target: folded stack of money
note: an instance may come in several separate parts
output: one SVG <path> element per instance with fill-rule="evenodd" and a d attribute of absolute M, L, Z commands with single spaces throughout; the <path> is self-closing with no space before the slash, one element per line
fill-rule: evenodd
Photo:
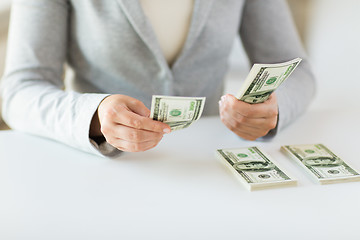
<path fill-rule="evenodd" d="M 268 188 L 278 187 L 285 186 L 293 186 L 297 184 L 297 181 L 292 178 L 281 169 L 279 168 L 279 164 L 274 162 L 274 160 L 267 154 L 264 151 L 257 147 L 247 147 L 249 148 L 227 149 L 217 149 L 217 157 L 229 166 L 232 172 L 234 172 L 236 177 L 250 190 L 258 190 Z"/>
<path fill-rule="evenodd" d="M 300 63 L 302 59 L 301 58 L 297 58 L 290 61 L 281 63 L 273 64 L 254 64 L 244 82 L 237 95 L 238 99 L 248 103 L 261 103 L 266 101 L 269 97 L 290 75 Z"/>
<path fill-rule="evenodd" d="M 321 184 L 325 184 L 343 182 L 360 181 L 360 177 L 359 173 L 352 168 L 339 157 L 322 144 L 306 144 L 304 145 L 292 145 L 282 146 L 281 149 L 282 151 L 293 159 L 300 165 L 315 179 Z"/>
<path fill-rule="evenodd" d="M 205 104 L 205 97 L 184 97 L 164 96 L 154 95 L 152 98 L 151 111 L 150 118 L 159 121 L 163 122 L 169 125 L 172 131 L 176 130 L 183 129 L 189 126 L 200 118 Z"/>

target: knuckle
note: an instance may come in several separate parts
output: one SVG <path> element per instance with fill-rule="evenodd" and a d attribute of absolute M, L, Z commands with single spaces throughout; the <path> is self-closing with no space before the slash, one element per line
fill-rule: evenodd
<path fill-rule="evenodd" d="M 265 126 L 266 126 L 266 130 L 268 131 L 275 128 L 277 125 L 277 119 L 275 118 L 270 120 L 269 120 Z"/>
<path fill-rule="evenodd" d="M 131 141 L 138 142 L 141 140 L 141 135 L 140 133 L 136 131 L 132 131 L 129 135 L 130 135 L 129 137 Z"/>
<path fill-rule="evenodd" d="M 220 113 L 220 116 L 224 119 L 228 118 L 230 113 L 230 111 L 225 109 L 222 109 Z"/>
<path fill-rule="evenodd" d="M 144 147 L 143 151 L 145 151 L 153 148 L 158 145 L 158 142 L 154 141 L 156 142 L 153 142 L 147 146 L 145 147 Z"/>
<path fill-rule="evenodd" d="M 141 144 L 136 143 L 134 144 L 133 144 L 132 148 L 133 152 L 138 152 L 143 151 L 141 146 L 139 145 Z"/>
<path fill-rule="evenodd" d="M 236 102 L 235 101 L 231 99 L 232 100 L 229 100 L 227 105 L 229 108 L 234 109 L 236 106 Z"/>
<path fill-rule="evenodd" d="M 276 109 L 273 109 L 269 110 L 269 115 L 272 117 L 274 117 L 278 115 L 278 110 Z"/>
<path fill-rule="evenodd" d="M 248 119 L 245 117 L 239 114 L 238 114 L 236 119 L 239 124 L 243 124 L 247 123 Z"/>
<path fill-rule="evenodd" d="M 249 108 L 247 111 L 247 117 L 251 117 L 250 118 L 254 116 L 255 114 L 255 110 L 253 108 Z"/>
<path fill-rule="evenodd" d="M 234 125 L 227 123 L 227 127 L 232 131 L 235 132 L 237 129 Z"/>
<path fill-rule="evenodd" d="M 244 120 L 242 119 L 237 119 L 232 122 L 232 126 L 236 129 L 240 129 L 242 126 L 244 122 Z"/>
<path fill-rule="evenodd" d="M 257 139 L 257 137 L 250 135 L 246 133 L 241 132 L 237 134 L 238 136 L 248 141 L 253 141 Z"/>
<path fill-rule="evenodd" d="M 100 131 L 105 135 L 109 135 L 111 132 L 111 128 L 110 124 L 106 121 L 102 124 L 101 123 Z"/>
<path fill-rule="evenodd" d="M 105 137 L 106 141 L 107 142 L 111 145 L 117 148 L 119 147 L 119 145 L 118 147 L 116 142 L 115 142 L 113 138 L 109 138 Z"/>
<path fill-rule="evenodd" d="M 255 141 L 257 138 L 253 136 L 246 136 L 245 139 L 249 141 Z"/>
<path fill-rule="evenodd" d="M 138 119 L 130 119 L 129 124 L 130 126 L 137 129 L 141 129 L 142 127 L 142 122 Z"/>
<path fill-rule="evenodd" d="M 160 134 L 160 133 L 156 135 L 155 139 L 156 143 L 160 142 L 162 140 L 163 136 L 163 134 Z"/>
<path fill-rule="evenodd" d="M 237 129 L 241 128 L 242 124 L 241 122 L 237 121 L 236 120 L 233 124 L 233 128 L 236 129 Z"/>
<path fill-rule="evenodd" d="M 219 110 L 219 112 L 220 116 L 224 114 L 224 107 L 220 107 Z"/>
<path fill-rule="evenodd" d="M 224 105 L 224 109 L 230 110 L 232 109 L 236 109 L 237 105 L 237 101 L 239 100 L 233 100 L 235 99 L 227 98 L 229 99 L 225 102 L 226 103 L 222 105 Z"/>
<path fill-rule="evenodd" d="M 142 106 L 143 105 L 141 101 L 137 99 L 133 98 L 130 100 L 132 105 L 136 107 Z"/>
<path fill-rule="evenodd" d="M 138 143 L 134 143 L 128 142 L 124 145 L 126 146 L 125 148 L 127 152 L 138 152 L 140 151 L 140 147 Z"/>
<path fill-rule="evenodd" d="M 222 113 L 221 115 L 220 113 L 220 118 L 223 123 L 225 123 L 225 118 Z"/>
<path fill-rule="evenodd" d="M 246 117 L 251 117 L 253 115 L 253 111 L 252 108 L 248 107 L 244 107 L 241 112 L 242 115 Z"/>
<path fill-rule="evenodd" d="M 262 131 L 259 135 L 259 137 L 262 137 L 267 135 L 269 131 L 270 130 L 266 130 Z"/>
<path fill-rule="evenodd" d="M 163 126 L 163 125 L 156 121 L 154 121 L 151 123 L 151 127 L 152 131 L 157 132 L 163 132 L 163 128 L 165 128 L 168 126 Z"/>
<path fill-rule="evenodd" d="M 221 105 L 223 106 L 220 107 L 220 111 L 222 112 L 229 111 L 229 105 L 225 103 Z"/>
<path fill-rule="evenodd" d="M 115 112 L 112 108 L 107 108 L 104 110 L 105 114 L 105 118 L 110 118 L 110 119 L 114 117 L 116 113 Z"/>
<path fill-rule="evenodd" d="M 270 123 L 270 129 L 272 129 L 276 128 L 277 124 L 277 119 L 276 119 Z"/>

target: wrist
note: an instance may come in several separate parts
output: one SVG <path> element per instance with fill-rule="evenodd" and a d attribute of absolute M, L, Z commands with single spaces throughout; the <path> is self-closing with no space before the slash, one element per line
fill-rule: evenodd
<path fill-rule="evenodd" d="M 103 136 L 102 132 L 101 131 L 101 126 L 98 115 L 98 111 L 96 111 L 93 116 L 91 122 L 90 126 L 89 135 L 91 138 L 95 137 L 99 137 Z"/>

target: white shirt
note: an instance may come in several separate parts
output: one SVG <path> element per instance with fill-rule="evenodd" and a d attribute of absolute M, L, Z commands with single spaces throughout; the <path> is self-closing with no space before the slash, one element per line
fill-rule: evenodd
<path fill-rule="evenodd" d="M 180 53 L 186 40 L 190 26 L 194 2 L 194 0 L 140 0 L 144 12 L 151 24 L 165 58 L 170 66 L 171 66 Z"/>

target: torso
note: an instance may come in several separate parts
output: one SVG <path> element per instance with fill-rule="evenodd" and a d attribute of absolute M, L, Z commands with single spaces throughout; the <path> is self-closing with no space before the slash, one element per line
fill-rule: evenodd
<path fill-rule="evenodd" d="M 169 65 L 173 65 L 172 64 L 180 53 L 186 40 L 190 26 L 194 1 L 195 0 L 140 0 L 144 12 L 151 24 L 158 41 L 158 42 Z"/>

